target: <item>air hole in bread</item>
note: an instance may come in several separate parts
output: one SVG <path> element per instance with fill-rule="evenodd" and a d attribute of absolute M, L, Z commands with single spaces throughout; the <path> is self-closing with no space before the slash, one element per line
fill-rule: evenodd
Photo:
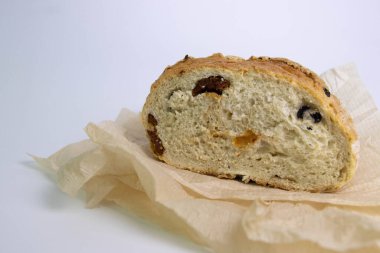
<path fill-rule="evenodd" d="M 275 174 L 276 175 L 272 176 L 273 179 L 286 180 L 293 182 L 297 182 L 296 181 L 294 178 L 290 177 L 285 177 Z"/>
<path fill-rule="evenodd" d="M 206 92 L 211 93 L 215 93 L 221 96 L 223 92 L 226 88 L 230 87 L 230 81 L 219 75 L 217 76 L 210 76 L 206 78 L 203 78 L 197 81 L 195 86 L 192 91 L 192 94 L 194 97 Z"/>
<path fill-rule="evenodd" d="M 228 110 L 224 110 L 224 112 L 226 115 L 227 120 L 231 120 L 233 115 L 233 113 L 232 112 Z"/>
<path fill-rule="evenodd" d="M 172 97 L 176 92 L 181 91 L 181 89 L 175 89 L 170 92 L 168 97 L 166 98 L 170 100 Z"/>
<path fill-rule="evenodd" d="M 279 152 L 270 152 L 269 154 L 273 157 L 281 156 L 282 157 L 287 157 L 287 155 L 283 153 Z"/>

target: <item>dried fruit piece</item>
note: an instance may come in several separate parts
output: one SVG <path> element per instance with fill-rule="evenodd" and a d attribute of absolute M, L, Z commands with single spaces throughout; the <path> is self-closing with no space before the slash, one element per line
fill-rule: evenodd
<path fill-rule="evenodd" d="M 330 97 L 331 95 L 330 91 L 326 88 L 323 88 L 324 92 L 327 97 Z"/>
<path fill-rule="evenodd" d="M 318 112 L 313 112 L 315 113 L 311 113 L 310 116 L 314 119 L 314 123 L 319 123 L 322 119 L 322 115 Z"/>
<path fill-rule="evenodd" d="M 243 148 L 250 144 L 252 144 L 256 142 L 258 140 L 259 136 L 250 130 L 246 130 L 241 136 L 236 136 L 233 141 L 233 143 L 236 147 L 241 148 Z"/>
<path fill-rule="evenodd" d="M 222 95 L 224 89 L 230 87 L 230 81 L 226 80 L 224 77 L 217 75 L 219 76 L 209 76 L 209 77 L 198 80 L 195 87 L 193 88 L 192 93 L 193 97 L 206 92 L 210 92 L 215 93 L 219 95 Z"/>
<path fill-rule="evenodd" d="M 304 105 L 298 110 L 297 114 L 297 118 L 299 119 L 303 119 L 304 115 L 305 112 L 312 109 L 310 106 Z M 322 120 L 322 116 L 319 112 L 314 110 L 314 112 L 310 112 L 309 114 L 312 119 L 313 117 L 314 123 L 318 123 Z"/>
<path fill-rule="evenodd" d="M 158 124 L 158 122 L 156 118 L 150 113 L 148 115 L 148 123 L 154 127 L 153 131 L 151 130 L 147 130 L 147 132 L 151 142 L 151 146 L 155 154 L 160 155 L 161 155 L 164 153 L 165 149 L 163 146 L 162 142 L 157 133 L 157 131 L 156 127 Z"/>
<path fill-rule="evenodd" d="M 310 109 L 310 107 L 305 105 L 303 106 L 298 110 L 297 114 L 297 118 L 302 119 L 303 119 L 304 112 Z"/>
<path fill-rule="evenodd" d="M 148 123 L 155 127 L 156 125 L 157 127 L 158 122 L 155 117 L 151 114 L 149 112 L 148 117 Z"/>
<path fill-rule="evenodd" d="M 164 153 L 165 149 L 162 144 L 162 142 L 157 133 L 157 132 L 156 128 L 154 131 L 150 131 L 150 130 L 147 131 L 151 142 L 151 146 L 155 154 L 160 155 L 162 155 Z"/>

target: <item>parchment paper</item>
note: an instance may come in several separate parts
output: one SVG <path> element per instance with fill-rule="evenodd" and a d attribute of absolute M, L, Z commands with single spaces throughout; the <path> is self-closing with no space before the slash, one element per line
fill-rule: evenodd
<path fill-rule="evenodd" d="M 59 187 L 68 194 L 74 196 L 80 191 L 85 191 L 88 199 L 87 206 L 93 207 L 104 201 L 111 201 L 176 233 L 183 234 L 213 252 L 376 252 L 380 252 L 380 115 L 372 99 L 359 79 L 355 66 L 347 65 L 327 71 L 322 77 L 330 87 L 331 92 L 336 95 L 353 117 L 359 137 L 361 149 L 358 170 L 353 180 L 338 193 L 321 193 L 291 192 L 202 175 L 174 168 L 153 158 L 139 116 L 124 108 L 115 121 L 105 121 L 99 124 L 89 123 L 85 130 L 90 139 L 67 146 L 48 158 L 33 157 L 47 171 L 55 176 Z"/>

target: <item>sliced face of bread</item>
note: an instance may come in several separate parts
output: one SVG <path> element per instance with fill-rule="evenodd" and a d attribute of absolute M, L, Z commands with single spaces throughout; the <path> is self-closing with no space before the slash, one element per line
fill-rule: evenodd
<path fill-rule="evenodd" d="M 154 84 L 143 108 L 142 119 L 154 153 L 159 159 L 176 167 L 223 178 L 237 178 L 247 183 L 253 181 L 258 184 L 298 191 L 325 192 L 337 190 L 352 178 L 356 165 L 355 143 L 357 138 L 350 118 L 340 105 L 336 97 L 331 94 L 322 80 L 315 74 L 296 63 L 281 58 L 253 57 L 247 60 L 236 57 L 225 57 L 219 53 L 206 58 L 195 58 L 187 57 L 173 66 L 169 66 Z"/>

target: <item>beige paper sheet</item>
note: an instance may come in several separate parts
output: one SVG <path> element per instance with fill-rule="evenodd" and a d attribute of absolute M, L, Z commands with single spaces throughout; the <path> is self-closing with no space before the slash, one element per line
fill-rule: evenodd
<path fill-rule="evenodd" d="M 332 93 L 336 95 L 353 117 L 359 136 L 361 149 L 358 170 L 353 180 L 338 193 L 319 193 L 291 192 L 207 176 L 177 169 L 153 159 L 145 134 L 138 115 L 124 108 L 115 121 L 105 121 L 99 124 L 89 123 L 85 130 L 90 139 L 69 145 L 46 159 L 34 157 L 36 161 L 49 172 L 56 176 L 57 182 L 62 191 L 74 196 L 80 191 L 85 191 L 88 197 L 88 206 L 93 207 L 104 201 L 111 201 L 174 232 L 183 234 L 213 252 L 380 252 L 380 115 L 372 99 L 361 82 L 354 65 L 346 65 L 326 72 L 321 76 L 328 84 Z"/>

